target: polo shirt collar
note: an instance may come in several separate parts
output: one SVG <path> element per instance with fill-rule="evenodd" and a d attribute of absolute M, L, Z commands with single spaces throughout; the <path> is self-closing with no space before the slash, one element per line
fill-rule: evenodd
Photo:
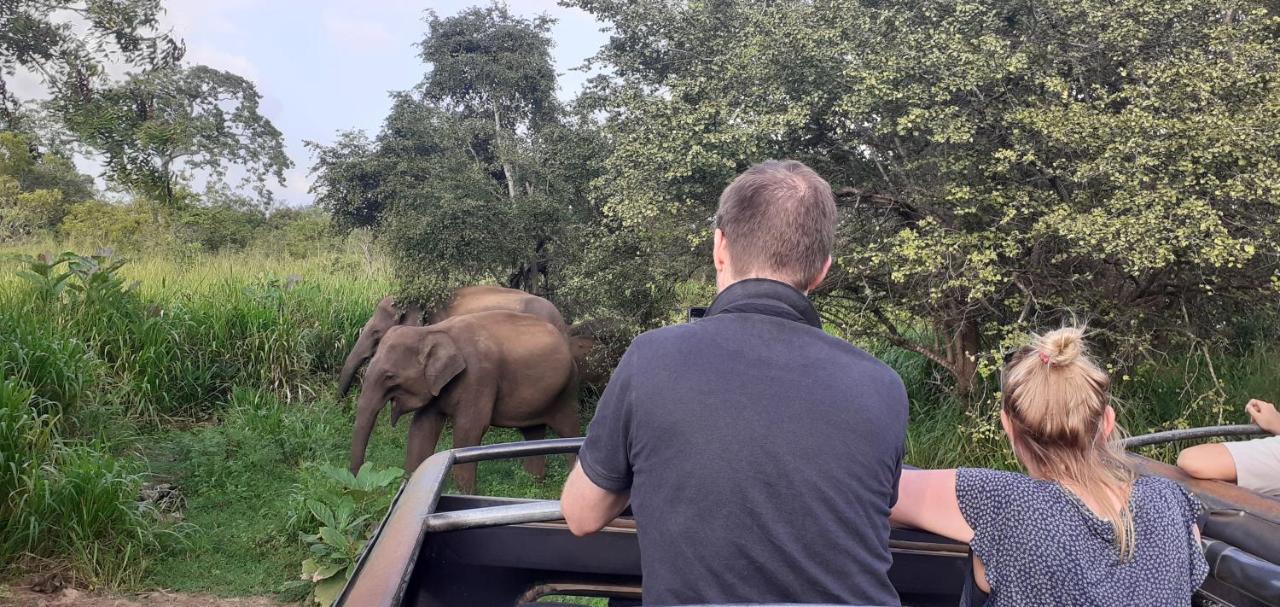
<path fill-rule="evenodd" d="M 767 315 L 803 323 L 821 329 L 821 321 L 812 304 L 802 292 L 789 285 L 775 280 L 762 278 L 751 278 L 735 282 L 720 292 L 704 316 L 709 317 L 719 314 L 736 313 L 754 313 Z"/>

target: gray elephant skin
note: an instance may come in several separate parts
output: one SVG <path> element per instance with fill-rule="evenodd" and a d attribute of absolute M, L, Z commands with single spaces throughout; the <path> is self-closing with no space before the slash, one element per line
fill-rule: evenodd
<path fill-rule="evenodd" d="M 567 340 L 559 327 L 529 314 L 506 311 L 487 311 L 456 316 L 428 326 L 396 326 L 387 330 L 366 371 L 359 399 L 350 462 L 354 474 L 362 465 L 373 425 L 386 402 L 391 401 L 392 425 L 405 413 L 413 413 L 404 468 L 411 473 L 434 450 L 447 417 L 453 421 L 453 447 L 477 446 L 489 426 L 519 428 L 527 441 L 543 438 L 548 427 L 563 437 L 579 436 L 577 371 Z M 475 464 L 463 464 L 454 468 L 455 480 L 465 493 L 475 492 Z M 524 468 L 540 480 L 545 473 L 545 458 L 526 458 Z"/>
<path fill-rule="evenodd" d="M 485 311 L 504 310 L 525 313 L 540 318 L 556 327 L 562 333 L 567 333 L 567 327 L 559 310 L 549 300 L 518 290 L 493 286 L 473 286 L 461 288 L 453 292 L 444 306 L 428 315 L 426 320 L 433 324 L 456 316 Z M 361 329 L 357 342 L 347 357 L 339 377 L 339 397 L 346 397 L 358 369 L 373 356 L 377 350 L 379 342 L 391 327 L 402 325 L 422 326 L 423 310 L 415 304 L 400 308 L 393 297 L 386 297 L 379 302 L 372 316 Z"/>

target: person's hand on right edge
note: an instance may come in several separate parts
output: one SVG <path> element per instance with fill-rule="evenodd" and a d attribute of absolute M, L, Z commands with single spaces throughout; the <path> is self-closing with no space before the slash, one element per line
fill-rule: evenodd
<path fill-rule="evenodd" d="M 1275 435 L 1280 435 L 1280 411 L 1277 410 L 1274 404 L 1257 399 L 1251 399 L 1246 406 L 1246 410 L 1253 422 L 1265 431 Z"/>

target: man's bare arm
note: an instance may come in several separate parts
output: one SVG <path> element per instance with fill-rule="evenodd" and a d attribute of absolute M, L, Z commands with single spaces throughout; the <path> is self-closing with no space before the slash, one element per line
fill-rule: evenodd
<path fill-rule="evenodd" d="M 561 500 L 562 513 L 572 533 L 577 536 L 584 536 L 598 531 L 615 518 L 626 508 L 629 500 L 629 493 L 614 493 L 599 487 L 584 473 L 579 462 L 571 472 L 562 491 Z"/>

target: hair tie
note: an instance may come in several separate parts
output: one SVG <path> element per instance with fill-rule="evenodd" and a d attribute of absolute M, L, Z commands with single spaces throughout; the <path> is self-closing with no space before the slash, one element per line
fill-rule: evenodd
<path fill-rule="evenodd" d="M 1047 366 L 1052 367 L 1053 363 L 1050 357 L 1046 352 L 1040 351 L 1038 354 L 1040 361 Z"/>

